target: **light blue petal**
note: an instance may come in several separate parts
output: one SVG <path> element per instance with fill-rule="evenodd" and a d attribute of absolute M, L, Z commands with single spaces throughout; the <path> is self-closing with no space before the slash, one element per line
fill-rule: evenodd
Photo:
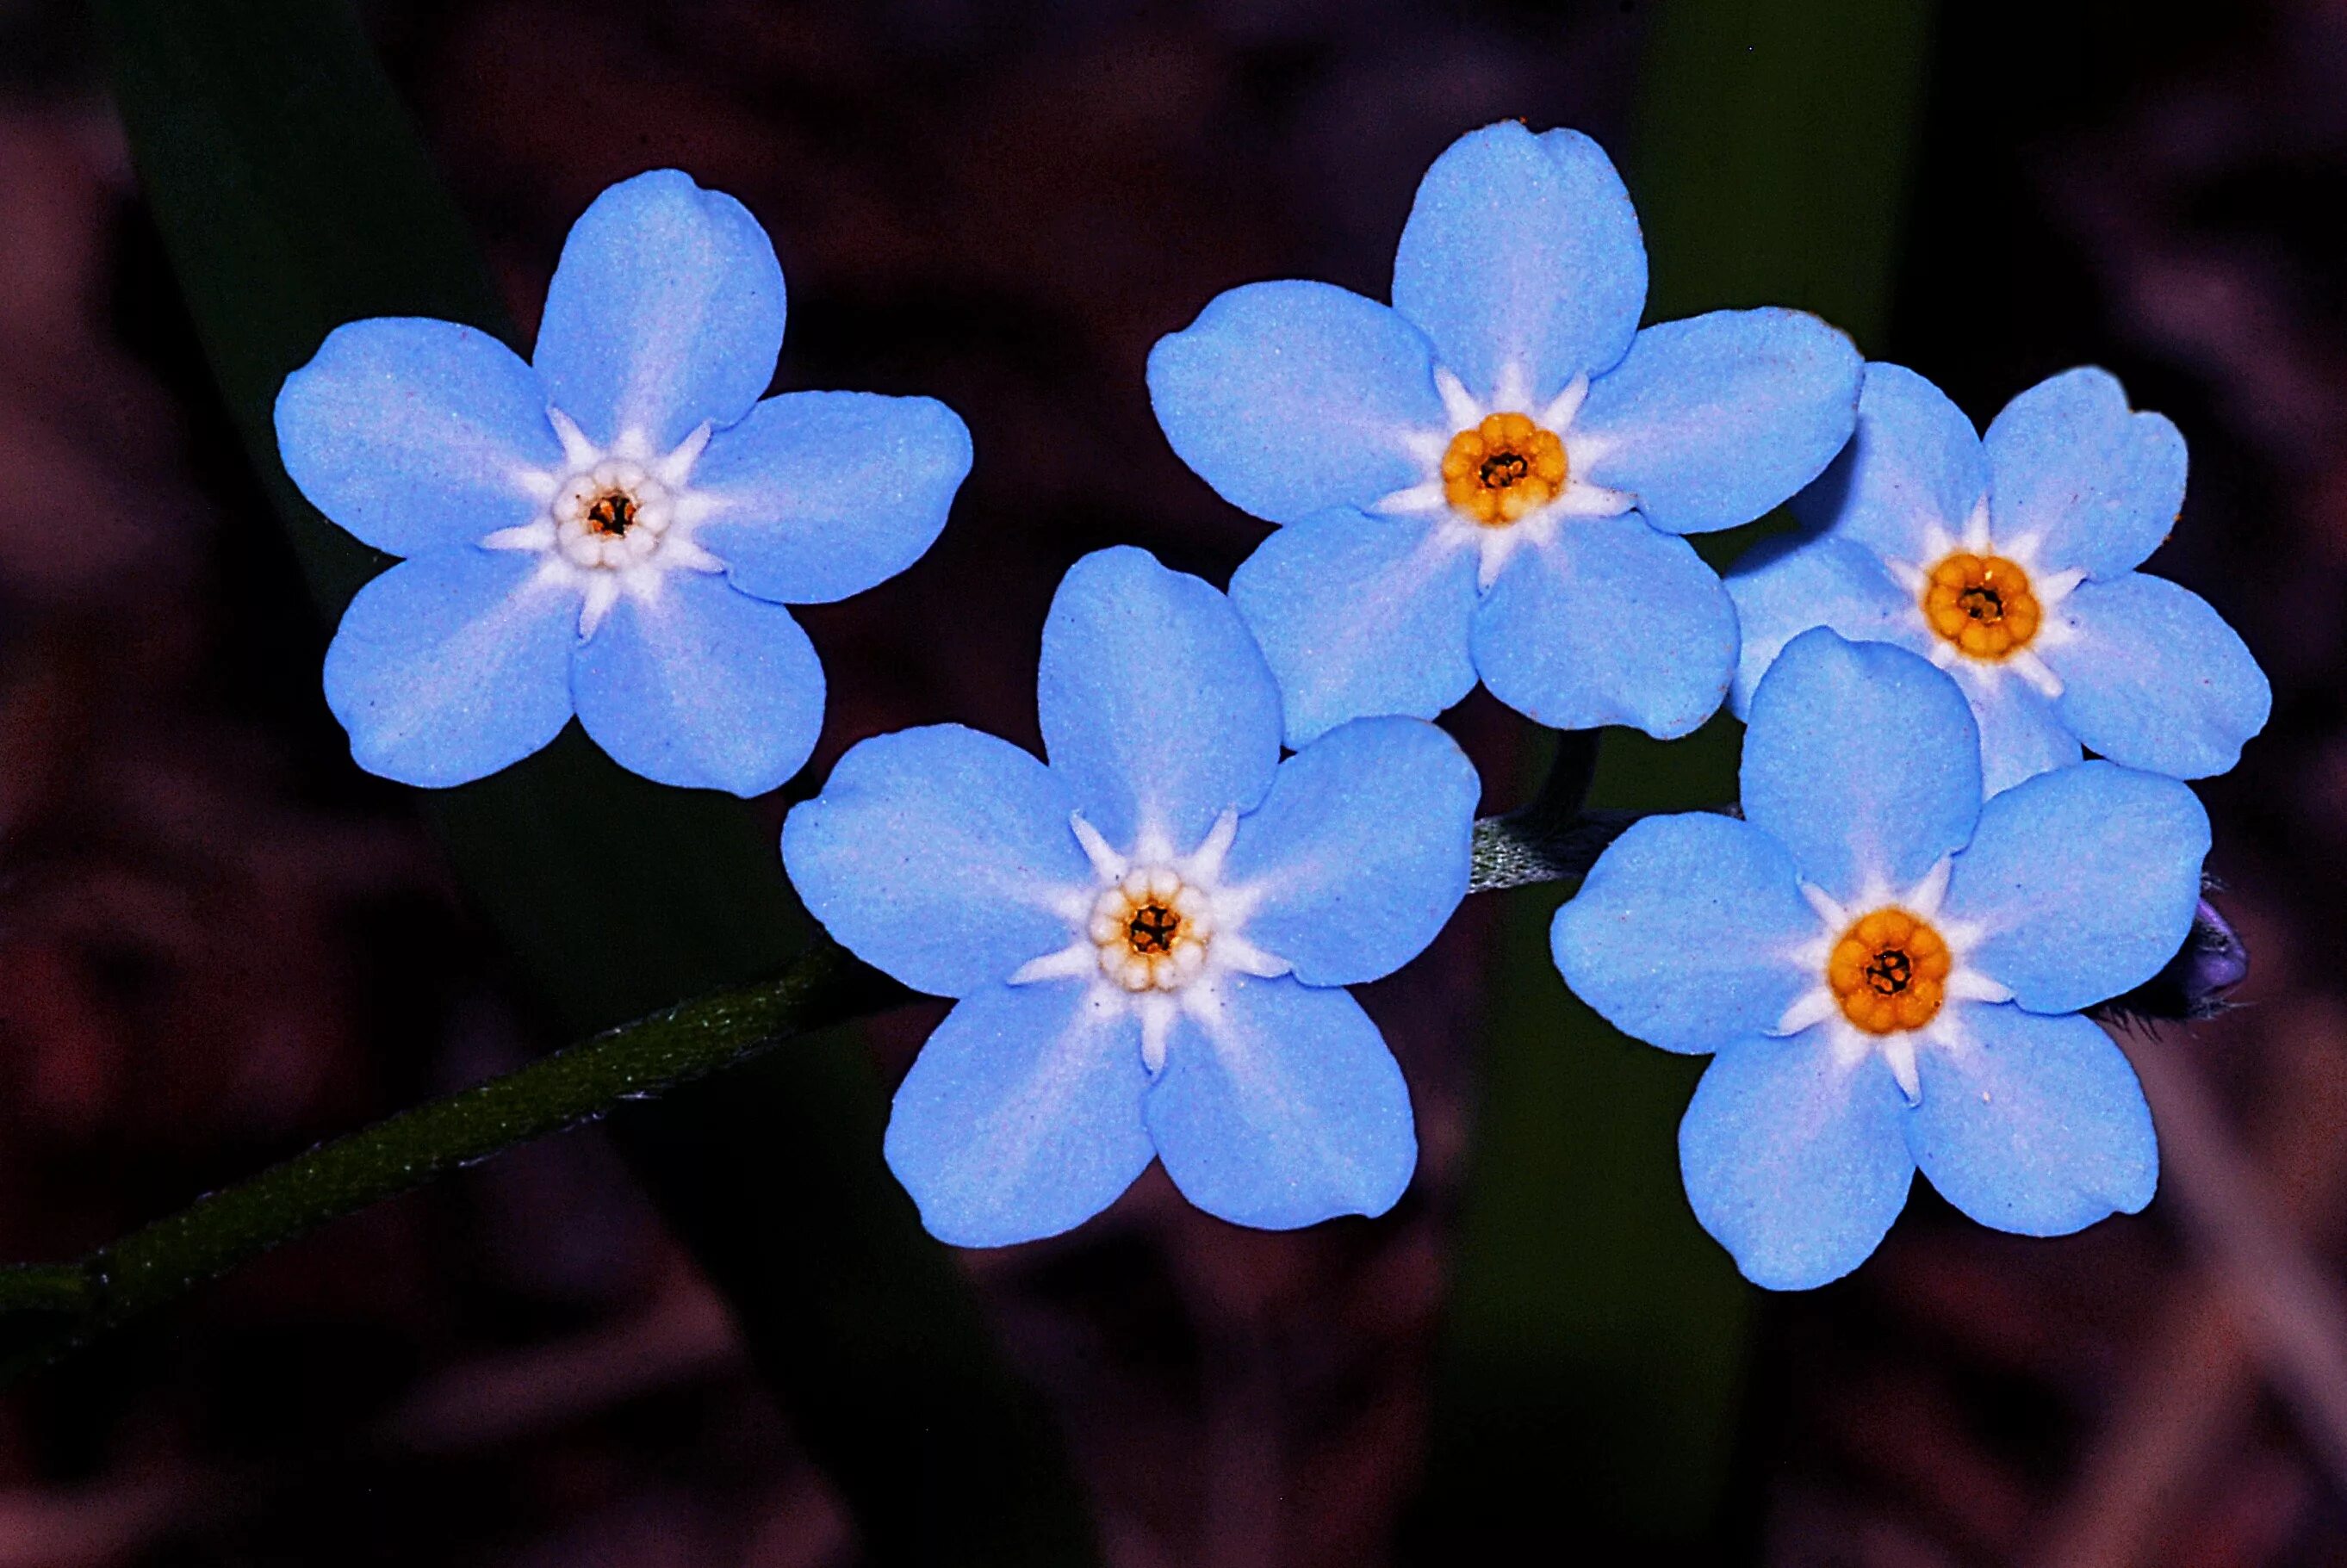
<path fill-rule="evenodd" d="M 1068 780 L 1090 822 L 1118 847 L 1131 850 L 1145 827 L 1164 835 L 1173 850 L 1184 853 L 1201 841 L 1225 809 L 1253 809 L 1269 787 L 1280 752 L 1281 722 L 1277 687 L 1252 638 L 1225 597 L 1197 578 L 1164 569 L 1145 550 L 1122 546 L 1084 556 L 1064 576 L 1044 627 L 1039 677 L 1040 724 L 1052 768 Z"/>
<path fill-rule="evenodd" d="M 1748 712 L 1753 690 L 1788 641 L 1813 627 L 1825 626 L 1850 641 L 1891 642 L 1922 653 L 1931 635 L 1922 622 L 1915 597 L 1892 579 L 1878 553 L 1853 539 L 1825 536 L 1767 540 L 1747 555 L 1723 581 L 1737 614 L 1741 646 L 1731 701 L 1739 718 Z"/>
<path fill-rule="evenodd" d="M 548 744 L 571 717 L 569 672 L 579 605 L 578 592 L 540 582 L 535 556 L 460 547 L 405 561 L 370 581 L 347 607 L 326 656 L 323 679 L 327 703 L 350 735 L 354 759 L 366 771 L 412 785 L 446 788 L 499 771 Z"/>
<path fill-rule="evenodd" d="M 1376 1216 L 1392 1206 L 1408 1184 L 1417 1155 L 1407 1084 L 1376 1027 L 1347 991 L 1233 973 L 1219 978 L 1204 1020 L 1185 1010 L 1172 1033 L 1165 1068 L 1145 1102 L 1146 1122 L 1167 1173 L 1190 1202 L 1225 1220 L 1258 1228 L 1288 1230 L 1348 1213 Z"/>
<path fill-rule="evenodd" d="M 2096 367 L 2080 367 L 2052 377 L 2015 397 L 1993 420 L 1984 438 L 1989 468 L 1993 529 L 1999 542 L 2040 538 L 2039 559 L 2049 570 L 2082 569 L 2099 579 L 2130 570 L 2147 559 L 2169 532 L 2183 505 L 2188 456 L 2182 436 L 2172 423 L 2157 413 L 2131 413 L 2117 378 Z"/>
<path fill-rule="evenodd" d="M 1552 543 L 1518 549 L 1478 609 L 1471 635 L 1475 664 L 1484 682 L 1501 702 L 1544 725 L 1566 730 L 1624 723 L 1666 740 L 1690 733 L 1718 709 L 1735 668 L 1737 643 L 1734 609 L 1716 575 L 1683 539 L 1660 533 L 1631 513 L 1617 518 L 1568 520 Z"/>
<path fill-rule="evenodd" d="M 805 764 L 819 733 L 825 700 L 825 674 L 810 641 L 785 609 L 741 594 L 717 577 L 677 570 L 667 575 L 651 604 L 623 594 L 596 633 L 579 649 L 573 677 L 579 716 L 587 732 L 620 765 L 658 783 L 755 795 L 781 786 Z"/>
<path fill-rule="evenodd" d="M 1337 724 L 1362 715 L 1395 714 L 1431 719 L 1465 696 L 1476 682 L 1469 636 L 1478 600 L 1476 551 L 1448 542 L 1424 523 L 1337 508 L 1280 529 L 1266 539 L 1232 577 L 1230 596 L 1280 685 L 1286 744 L 1300 749 Z"/>
<path fill-rule="evenodd" d="M 1844 1276 L 1870 1255 L 1904 1205 L 1914 1170 L 1901 1128 L 1907 1107 L 1889 1071 L 1870 1053 L 1846 1064 L 1837 1063 L 1821 1029 L 1785 1040 L 1753 1038 L 1727 1044 L 1706 1069 L 1679 1129 L 1680 1163 L 1689 1201 L 1700 1224 L 1731 1253 L 1747 1279 L 1770 1289 L 1810 1289 Z"/>
<path fill-rule="evenodd" d="M 1992 796 L 2033 776 L 2077 763 L 2083 754 L 2079 742 L 2062 719 L 2055 704 L 2024 681 L 2008 676 L 1987 685 L 1967 675 L 1959 675 L 1959 683 L 1964 687 L 1981 733 L 1984 794 Z"/>
<path fill-rule="evenodd" d="M 1786 845 L 1801 876 L 1846 903 L 1876 878 L 1899 892 L 1919 881 L 1941 858 L 1969 841 L 1982 804 L 1977 724 L 1956 682 L 1915 654 L 1886 644 L 1849 642 L 1820 628 L 1789 642 L 1756 691 L 1740 766 L 1745 817 Z"/>
<path fill-rule="evenodd" d="M 1395 307 L 1432 339 L 1438 360 L 1487 400 L 1512 364 L 1535 408 L 1578 375 L 1601 374 L 1620 360 L 1635 330 L 1646 291 L 1646 260 L 1634 209 L 1619 176 L 1599 145 L 1577 132 L 1559 128 L 1537 137 L 1512 120 L 1487 127 L 1457 139 L 1422 178 L 1397 252 L 1392 296 Z"/>
<path fill-rule="evenodd" d="M 1002 1246 L 1066 1232 L 1109 1206 L 1147 1167 L 1153 1153 L 1141 1109 L 1150 1083 L 1142 1061 L 1139 1023 L 1128 1009 L 1080 981 L 987 987 L 960 1000 L 929 1039 L 896 1095 L 883 1148 L 888 1165 L 917 1204 L 926 1227 L 942 1241 L 971 1248 Z"/>
<path fill-rule="evenodd" d="M 743 422 L 714 436 L 692 477 L 692 487 L 713 497 L 721 509 L 695 533 L 695 540 L 726 562 L 733 585 L 757 598 L 789 603 L 829 602 L 861 592 L 912 566 L 938 538 L 973 456 L 969 432 L 952 410 L 933 399 L 835 392 L 790 394 L 762 401 Z"/>
<path fill-rule="evenodd" d="M 623 431 L 641 431 L 657 452 L 670 450 L 705 420 L 722 427 L 745 415 L 773 378 L 784 330 L 784 278 L 767 235 L 748 210 L 731 196 L 703 190 L 680 170 L 651 171 L 611 186 L 599 196 L 570 231 L 548 295 L 533 360 L 549 400 L 600 445 L 610 446 Z"/>
<path fill-rule="evenodd" d="M 384 318 L 351 323 L 333 331 L 310 363 L 286 378 L 273 414 L 282 461 L 304 497 L 330 519 L 372 547 L 400 557 L 477 540 L 499 529 L 527 523 L 544 509 L 516 480 L 521 470 L 559 467 L 562 452 L 545 415 L 545 395 L 530 367 L 503 343 L 477 330 L 429 319 Z"/>
<path fill-rule="evenodd" d="M 1856 415 L 1864 362 L 1848 336 L 1810 313 L 1772 308 L 1719 312 L 1659 324 L 1640 332 L 1620 364 L 1595 381 L 1571 430 L 1575 450 L 1585 439 L 1594 450 L 1580 477 L 1596 485 L 1634 494 L 1640 512 L 1657 528 L 1682 535 L 1747 524 L 1778 506 L 1819 475 L 1848 442 Z"/>
<path fill-rule="evenodd" d="M 2087 747 L 2122 764 L 2188 779 L 2216 775 L 2234 767 L 2243 743 L 2261 731 L 2270 716 L 2272 697 L 2267 679 L 2240 637 L 2201 598 L 2168 579 L 2130 572 L 2107 581 L 2081 583 L 2052 614 L 2071 633 L 2069 641 L 2045 640 L 2040 654 L 2064 682 L 2058 714 Z"/>
<path fill-rule="evenodd" d="M 2151 1116 L 2132 1067 L 2113 1041 L 2094 1022 L 2075 1015 L 2043 1017 L 2011 1005 L 1960 1004 L 1966 1046 L 1927 1046 L 1918 1053 L 1922 1098 L 1906 1127 L 1914 1159 L 1936 1190 L 1971 1218 L 1999 1230 L 2043 1237 L 2069 1234 L 2116 1212 L 2137 1213 L 2151 1200 L 2157 1182 L 2157 1151 Z"/>
<path fill-rule="evenodd" d="M 1029 960 L 1068 945 L 1081 935 L 1069 901 L 1080 916 L 1092 900 L 1094 878 L 1070 826 L 1073 794 L 1042 763 L 1010 743 L 957 725 L 938 725 L 866 739 L 843 756 L 819 795 L 791 810 L 781 839 L 784 866 L 808 910 L 851 952 L 918 990 L 958 997 L 1009 978 Z"/>
<path fill-rule="evenodd" d="M 1147 382 L 1156 416 L 1176 454 L 1229 502 L 1264 519 L 1286 524 L 1335 504 L 1364 506 L 1424 479 L 1423 461 L 1405 445 L 1410 434 L 1447 430 L 1445 411 L 1434 386 L 1430 345 L 1418 330 L 1389 307 L 1332 285 L 1300 280 L 1244 285 L 1216 296 L 1190 327 L 1160 339 L 1148 358 Z"/>
<path fill-rule="evenodd" d="M 1952 917 L 1986 928 L 1965 961 L 2012 989 L 2019 1004 L 2036 1012 L 2071 1012 L 2127 991 L 2152 978 L 2180 949 L 2192 924 L 2211 832 L 2205 811 L 2188 785 L 2096 760 L 2036 776 L 1991 799 L 1983 810 L 1971 845 L 1954 861 L 1946 906 Z"/>
<path fill-rule="evenodd" d="M 1800 892 L 1793 862 L 1778 841 L 1748 823 L 1706 813 L 1645 818 L 1604 851 L 1575 897 L 1558 910 L 1551 933 L 1553 961 L 1574 993 L 1623 1032 L 1666 1050 L 1700 1054 L 1773 1030 L 1797 998 L 1818 984 L 1818 974 L 1791 961 L 1791 950 L 1818 935 L 1819 918 Z"/>
<path fill-rule="evenodd" d="M 1830 529 L 1887 558 L 1918 567 L 1931 566 L 1935 533 L 1961 537 L 1968 518 L 1986 495 L 1988 469 L 1979 436 L 1970 420 L 1937 386 L 1903 365 L 1874 361 L 1867 364 L 1853 440 L 1819 479 L 1792 500 L 1792 510 L 1807 528 Z"/>
<path fill-rule="evenodd" d="M 1247 941 L 1290 964 L 1299 981 L 1320 987 L 1379 979 L 1419 954 L 1439 933 L 1468 890 L 1474 815 L 1481 787 L 1474 767 L 1450 735 L 1419 719 L 1383 717 L 1357 720 L 1336 728 L 1280 765 L 1262 806 L 1243 819 L 1225 866 L 1224 882 L 1254 903 L 1244 927 Z"/>

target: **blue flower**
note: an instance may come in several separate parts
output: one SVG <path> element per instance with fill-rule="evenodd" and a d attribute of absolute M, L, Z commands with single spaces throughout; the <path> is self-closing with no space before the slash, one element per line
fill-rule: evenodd
<path fill-rule="evenodd" d="M 1750 522 L 1812 480 L 1849 438 L 1862 365 L 1849 339 L 1812 316 L 1782 310 L 1727 311 L 1637 330 L 1646 290 L 1645 253 L 1627 192 L 1598 144 L 1571 129 L 1535 134 L 1511 121 L 1461 137 L 1427 171 L 1399 245 L 1390 308 L 1324 282 L 1277 281 L 1228 291 L 1152 352 L 1147 376 L 1157 416 L 1176 453 L 1232 504 L 1281 527 L 1236 573 L 1230 592 L 1280 680 L 1291 746 L 1359 714 L 1436 715 L 1481 681 L 1506 704 L 1553 728 L 1630 724 L 1664 738 L 1687 733 L 1717 709 L 1736 663 L 1736 620 L 1717 579 L 1681 537 Z"/>
<path fill-rule="evenodd" d="M 1345 724 L 1282 763 L 1278 693 L 1255 644 L 1223 594 L 1130 547 L 1086 556 L 1063 579 L 1044 630 L 1038 696 L 1048 765 L 1004 740 L 948 724 L 866 740 L 844 757 L 820 795 L 792 811 L 782 836 L 784 863 L 805 904 L 843 945 L 913 988 L 958 999 L 897 1092 L 885 1154 L 934 1235 L 960 1245 L 997 1246 L 1060 1233 L 1102 1211 L 1157 1158 L 1191 1202 L 1234 1223 L 1278 1229 L 1391 1206 L 1415 1166 L 1413 1122 L 1404 1081 L 1378 1030 L 1343 987 L 1387 975 L 1427 947 L 1466 892 L 1478 776 L 1453 742 L 1425 722 L 1387 717 Z"/>
<path fill-rule="evenodd" d="M 369 583 L 347 609 L 325 661 L 324 690 L 363 768 L 417 786 L 451 786 L 498 771 L 547 745 L 573 716 L 620 764 L 659 783 L 754 794 L 780 785 L 804 764 L 820 730 L 825 679 L 813 646 L 783 604 L 831 601 L 859 592 L 908 567 L 933 543 L 971 458 L 968 432 L 951 411 L 929 399 L 810 392 L 764 398 L 784 332 L 784 282 L 767 236 L 741 203 L 664 169 L 607 189 L 572 228 L 549 291 L 531 364 L 480 331 L 431 319 L 375 318 L 339 327 L 279 394 L 275 421 L 285 469 L 313 506 L 366 544 L 405 559 Z"/>
<path fill-rule="evenodd" d="M 1845 455 L 1792 505 L 1811 533 L 1762 546 L 1727 579 L 1742 625 L 1743 648 L 1734 696 L 1739 714 L 1777 651 L 1801 631 L 1823 624 L 1850 638 L 1895 643 L 1925 654 L 1958 678 L 1980 725 L 1988 791 L 2079 760 L 2083 747 L 2126 765 L 2188 779 L 2226 772 L 2270 712 L 2270 686 L 2244 643 L 2203 600 L 2170 581 L 2134 571 L 2168 533 L 2183 500 L 2188 458 L 2176 426 L 2156 413 L 2131 413 L 2118 381 L 2096 368 L 2058 374 L 2013 399 L 1981 438 L 1961 411 L 1929 381 L 1894 364 L 1868 365 L 1856 436 Z"/>
<path fill-rule="evenodd" d="M 2157 1178 L 2154 1128 L 2132 1069 L 2106 1034 L 2079 1010 L 2150 979 L 2191 929 L 2209 832 L 2205 812 L 2184 784 L 2098 761 L 2060 768 L 1983 802 L 1976 726 L 1956 682 L 1903 649 L 1847 641 L 1820 628 L 1788 643 L 1754 695 L 1741 768 L 1743 820 L 1705 814 L 1645 818 L 1608 849 L 1552 928 L 1553 957 L 1573 991 L 1624 1032 L 1672 1051 L 1714 1054 L 1679 1129 L 1682 1172 L 1695 1214 L 1755 1283 L 1803 1289 L 1842 1276 L 1870 1255 L 1903 1205 L 1916 1168 L 1967 1215 L 2003 1231 L 2058 1235 L 2149 1202 Z"/>

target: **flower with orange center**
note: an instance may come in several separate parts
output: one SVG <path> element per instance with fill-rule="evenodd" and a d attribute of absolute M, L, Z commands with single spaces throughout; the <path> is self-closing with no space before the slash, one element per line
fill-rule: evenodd
<path fill-rule="evenodd" d="M 1501 412 L 1488 415 L 1476 425 L 1457 432 L 1440 463 L 1444 497 L 1457 514 L 1487 527 L 1506 527 L 1549 503 L 1563 490 L 1570 470 L 1564 446 L 1559 436 L 1520 413 Z"/>
<path fill-rule="evenodd" d="M 2039 630 L 2044 612 L 2025 570 L 2011 559 L 1959 549 L 1947 555 L 1929 570 L 1921 596 L 1922 614 L 1933 632 L 1965 655 L 1978 660 L 2001 661 L 2028 647 Z"/>
<path fill-rule="evenodd" d="M 1953 959 L 1944 938 L 1928 922 L 1896 906 L 1878 908 L 1851 922 L 1832 948 L 1827 961 L 1827 982 L 1846 1020 L 1868 1034 L 1880 1035 L 1922 1028 L 1939 1013 Z"/>

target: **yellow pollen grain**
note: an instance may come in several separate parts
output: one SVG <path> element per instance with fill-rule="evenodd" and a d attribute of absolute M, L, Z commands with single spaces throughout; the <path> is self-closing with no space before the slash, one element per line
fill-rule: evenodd
<path fill-rule="evenodd" d="M 1922 611 L 1934 633 L 1973 659 L 1999 661 L 2028 646 L 2042 624 L 2042 610 L 2024 569 L 2006 558 L 1959 551 L 1943 558 L 1930 572 L 1921 598 Z"/>
<path fill-rule="evenodd" d="M 1553 499 L 1563 488 L 1570 470 L 1562 439 L 1520 413 L 1499 413 L 1487 415 L 1477 426 L 1458 433 L 1447 449 L 1440 466 L 1446 498 L 1455 511 L 1478 524 L 1493 527 L 1509 526 Z"/>
<path fill-rule="evenodd" d="M 1856 919 L 1836 942 L 1827 959 L 1827 982 L 1847 1020 L 1861 1030 L 1877 1035 L 1921 1028 L 1934 1017 L 1943 1001 L 1953 958 L 1942 935 L 1927 922 L 1903 909 L 1884 907 Z"/>

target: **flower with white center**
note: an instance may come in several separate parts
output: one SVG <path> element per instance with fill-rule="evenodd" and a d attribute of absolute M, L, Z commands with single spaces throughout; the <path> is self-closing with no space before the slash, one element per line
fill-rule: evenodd
<path fill-rule="evenodd" d="M 1851 638 L 1896 643 L 1923 654 L 1959 680 L 1978 720 L 1990 794 L 2093 752 L 2132 767 L 2188 779 L 2226 772 L 2270 712 L 2270 686 L 2242 641 L 2202 600 L 2174 583 L 2134 570 L 2167 536 L 2183 501 L 2187 457 L 2182 436 L 2164 416 L 2130 411 L 2118 382 L 2102 370 L 2080 367 L 2052 378 L 2014 399 L 1982 436 L 1940 389 L 1901 365 L 1868 365 L 1856 436 L 1847 452 L 1792 505 L 1807 531 L 1762 545 L 1727 579 L 1744 634 L 1734 700 L 1740 713 L 1779 649 L 1804 630 L 1822 624 Z"/>
<path fill-rule="evenodd" d="M 1466 892 L 1478 779 L 1458 746 L 1434 726 L 1408 717 L 1358 720 L 1281 762 L 1278 692 L 1253 640 L 1224 595 L 1131 548 L 1084 558 L 1063 579 L 1044 630 L 1038 699 L 1048 764 L 998 738 L 948 724 L 865 740 L 843 758 L 820 794 L 792 811 L 782 837 L 784 865 L 807 907 L 846 948 L 915 989 L 958 999 L 896 1095 L 885 1153 L 933 1234 L 961 1245 L 1002 1245 L 1068 1230 L 1109 1205 L 1155 1158 L 1193 1203 L 1235 1223 L 1277 1229 L 1389 1208 L 1408 1184 L 1417 1151 L 1407 1089 L 1378 1030 L 1343 987 L 1388 975 L 1430 942 Z"/>
<path fill-rule="evenodd" d="M 813 647 L 784 605 L 845 599 L 905 569 L 934 542 L 971 457 L 960 419 L 934 400 L 824 392 L 764 396 L 784 336 L 784 282 L 767 236 L 741 203 L 665 169 L 605 190 L 572 229 L 549 290 L 532 361 L 475 329 L 429 319 L 376 318 L 340 327 L 280 391 L 275 421 L 286 472 L 318 510 L 364 542 L 403 560 L 364 588 L 346 610 L 326 660 L 324 691 L 362 767 L 415 785 L 452 786 L 498 771 L 548 743 L 572 718 L 620 764 L 661 783 L 753 794 L 779 786 L 805 762 L 821 724 L 825 680 Z"/>
<path fill-rule="evenodd" d="M 1460 138 L 1426 173 L 1399 245 L 1390 307 L 1324 283 L 1286 280 L 1232 289 L 1154 348 L 1148 367 L 1153 405 L 1174 451 L 1229 502 L 1281 527 L 1234 576 L 1231 593 L 1282 684 L 1290 745 L 1363 713 L 1437 714 L 1481 682 L 1507 704 L 1554 728 L 1629 724 L 1665 739 L 1690 732 L 1719 705 L 1736 662 L 1736 621 L 1718 580 L 1682 537 L 1750 522 L 1811 481 L 1849 438 L 1862 364 L 1850 340 L 1815 317 L 1785 310 L 1726 311 L 1640 330 L 1646 259 L 1629 196 L 1604 151 L 1584 135 L 1501 122 Z"/>
<path fill-rule="evenodd" d="M 2178 951 L 2191 930 L 2209 834 L 2206 814 L 2183 783 L 2097 760 L 2047 773 L 1983 801 L 1976 726 L 1957 682 L 1913 653 L 1814 629 L 1786 646 L 1753 696 L 1742 765 L 1742 819 L 1706 814 L 1645 818 L 1610 846 L 1553 925 L 1554 960 L 1574 991 L 1624 1032 L 1670 1050 L 1714 1055 L 1679 1130 L 1682 1173 L 1695 1214 L 1756 1284 L 1804 1289 L 1842 1276 L 1868 1257 L 1897 1215 L 1918 1168 L 1952 1204 L 1983 1224 L 2024 1235 L 2056 1235 L 2147 1204 L 2157 1182 L 2157 1148 L 2147 1106 L 2124 1054 L 2082 1010 L 2146 982 Z"/>

